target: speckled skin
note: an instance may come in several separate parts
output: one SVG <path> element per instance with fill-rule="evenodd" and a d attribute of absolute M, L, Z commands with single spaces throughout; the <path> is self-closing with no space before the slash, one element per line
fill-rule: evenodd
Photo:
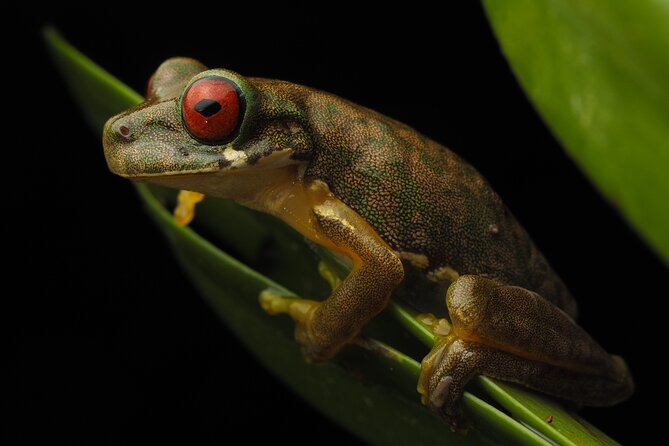
<path fill-rule="evenodd" d="M 477 171 L 452 152 L 401 123 L 330 94 L 282 81 L 243 77 L 228 70 L 208 70 L 191 59 L 170 59 L 160 67 L 153 79 L 146 102 L 109 120 L 104 131 L 105 154 L 111 170 L 125 177 L 233 199 L 241 204 L 278 216 L 309 239 L 351 259 L 352 271 L 324 302 L 265 295 L 260 298 L 264 309 L 272 313 L 289 313 L 297 323 L 296 336 L 310 360 L 328 360 L 355 337 L 370 319 L 384 308 L 392 292 L 420 308 L 425 301 L 443 307 L 444 291 L 448 288 L 448 307 L 454 330 L 442 337 L 424 361 L 419 388 L 424 402 L 450 419 L 459 415 L 458 402 L 466 382 L 478 372 L 519 383 L 567 399 L 594 405 L 612 404 L 629 396 L 634 386 L 623 360 L 608 354 L 573 321 L 577 311 L 575 301 L 524 230 Z M 238 128 L 225 144 L 211 144 L 193 139 L 181 114 L 183 88 L 206 76 L 223 76 L 238 87 L 246 110 Z"/>
<path fill-rule="evenodd" d="M 324 180 L 336 196 L 363 216 L 389 245 L 397 252 L 421 254 L 427 257 L 427 263 L 416 265 L 429 277 L 442 268 L 449 267 L 461 274 L 479 274 L 536 291 L 575 318 L 577 309 L 576 302 L 521 226 L 484 179 L 474 168 L 451 151 L 399 122 L 329 94 L 300 88 L 289 99 L 308 111 L 310 132 L 316 139 L 305 176 Z M 264 88 L 272 88 L 273 82 L 261 81 Z"/>

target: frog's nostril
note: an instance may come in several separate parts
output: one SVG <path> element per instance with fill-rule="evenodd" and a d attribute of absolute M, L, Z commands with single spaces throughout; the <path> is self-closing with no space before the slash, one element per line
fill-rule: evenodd
<path fill-rule="evenodd" d="M 125 125 L 121 124 L 120 124 L 115 127 L 115 132 L 118 137 L 125 140 L 129 140 L 131 138 L 132 134 L 132 133 L 129 127 Z"/>

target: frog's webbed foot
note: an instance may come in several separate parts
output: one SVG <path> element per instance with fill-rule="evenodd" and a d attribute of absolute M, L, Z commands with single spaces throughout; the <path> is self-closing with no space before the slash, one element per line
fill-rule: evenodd
<path fill-rule="evenodd" d="M 423 361 L 418 387 L 422 403 L 436 412 L 455 429 L 463 428 L 465 419 L 460 402 L 466 384 L 477 375 L 482 374 L 508 380 L 515 381 L 514 376 L 517 371 L 518 377 L 522 376 L 522 371 L 513 367 L 522 367 L 523 361 L 513 361 L 513 358 L 505 358 L 505 354 L 488 347 L 460 340 L 454 335 L 439 337 L 433 348 Z M 501 376 L 498 369 L 502 368 L 505 364 L 509 364 L 508 375 Z M 512 359 L 511 363 L 506 363 L 506 359 Z"/>
<path fill-rule="evenodd" d="M 478 276 L 461 276 L 449 288 L 446 301 L 453 326 L 449 334 L 439 336 L 432 350 L 423 361 L 418 389 L 424 403 L 447 419 L 456 422 L 463 417 L 459 403 L 465 386 L 470 379 L 479 374 L 518 383 L 550 395 L 588 405 L 600 406 L 614 404 L 629 397 L 633 391 L 633 384 L 629 371 L 621 358 L 608 354 L 566 314 L 536 293 L 519 287 L 509 286 Z"/>
<path fill-rule="evenodd" d="M 177 203 L 174 209 L 173 214 L 176 224 L 180 226 L 186 226 L 193 220 L 195 213 L 195 208 L 196 204 L 203 200 L 205 196 L 201 193 L 184 190 L 180 190 L 177 199 Z"/>
<path fill-rule="evenodd" d="M 269 289 L 261 292 L 259 297 L 261 306 L 269 315 L 285 314 L 289 315 L 295 322 L 295 339 L 302 347 L 303 354 L 308 361 L 314 363 L 319 363 L 329 359 L 337 352 L 330 349 L 315 336 L 313 328 L 314 313 L 321 303 L 317 301 L 281 295 Z"/>
<path fill-rule="evenodd" d="M 453 336 L 439 336 L 432 351 L 423 359 L 418 387 L 422 403 L 436 412 L 455 429 L 461 428 L 464 424 L 464 415 L 461 408 L 460 401 L 465 386 L 476 374 L 480 373 L 475 351 L 470 351 L 467 345 Z"/>
<path fill-rule="evenodd" d="M 331 358 L 335 352 L 320 344 L 312 331 L 314 313 L 321 303 L 317 301 L 282 295 L 270 289 L 266 289 L 259 294 L 260 306 L 270 315 L 287 314 L 296 322 L 295 335 L 296 341 L 302 345 L 303 353 L 308 361 L 315 363 L 319 363 Z M 321 261 L 318 266 L 318 271 L 320 275 L 330 286 L 333 291 L 340 285 L 341 280 L 335 272 L 325 262 Z"/>
<path fill-rule="evenodd" d="M 422 360 L 421 373 L 418 384 L 417 389 L 421 396 L 422 403 L 438 413 L 449 423 L 454 430 L 463 426 L 462 422 L 464 418 L 460 409 L 459 400 L 462 394 L 464 384 L 472 378 L 471 373 L 467 373 L 466 367 L 456 370 L 462 359 L 463 351 L 453 344 L 457 339 L 452 333 L 452 325 L 445 319 L 437 318 L 433 315 L 428 313 L 415 316 L 416 318 L 434 334 L 436 339 L 433 347 L 427 356 Z"/>

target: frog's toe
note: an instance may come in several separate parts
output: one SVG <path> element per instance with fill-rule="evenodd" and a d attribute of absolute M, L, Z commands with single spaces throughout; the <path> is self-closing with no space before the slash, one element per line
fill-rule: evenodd
<path fill-rule="evenodd" d="M 320 275 L 330 286 L 333 291 L 341 284 L 341 280 L 333 268 L 332 268 L 324 261 L 320 261 L 318 265 L 318 271 Z"/>
<path fill-rule="evenodd" d="M 176 223 L 180 226 L 187 226 L 193 219 L 195 215 L 195 205 L 204 199 L 204 195 L 200 193 L 184 190 L 180 190 L 177 199 L 177 203 L 174 209 L 173 214 Z"/>
<path fill-rule="evenodd" d="M 329 347 L 328 349 L 324 342 L 320 342 L 314 334 L 312 329 L 314 313 L 321 303 L 317 301 L 297 298 L 293 296 L 280 295 L 274 291 L 267 289 L 260 293 L 259 298 L 261 307 L 268 313 L 272 315 L 283 314 L 289 315 L 296 322 L 295 331 L 295 338 L 302 347 L 303 354 L 309 362 L 318 363 L 325 361 L 331 358 L 334 354 Z"/>
<path fill-rule="evenodd" d="M 261 292 L 259 296 L 260 305 L 266 312 L 272 315 L 289 314 L 298 325 L 309 323 L 310 315 L 318 306 L 319 302 L 311 300 L 297 298 L 293 296 L 288 296 L 282 295 L 272 290 L 268 289 Z"/>

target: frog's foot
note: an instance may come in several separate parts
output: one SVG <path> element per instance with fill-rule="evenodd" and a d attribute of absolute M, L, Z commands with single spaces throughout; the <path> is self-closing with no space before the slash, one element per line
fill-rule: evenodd
<path fill-rule="evenodd" d="M 614 404 L 629 397 L 634 389 L 629 371 L 621 358 L 608 354 L 566 314 L 536 293 L 519 287 L 509 286 L 478 276 L 461 276 L 449 288 L 446 301 L 453 328 L 446 336 L 438 336 L 433 348 L 423 361 L 418 390 L 424 403 L 448 420 L 457 422 L 462 416 L 460 401 L 465 385 L 475 376 L 480 374 L 507 381 L 515 382 L 551 395 L 588 405 L 600 406 Z"/>
<path fill-rule="evenodd" d="M 180 190 L 177 199 L 177 203 L 173 212 L 174 218 L 177 225 L 182 226 L 186 226 L 193 220 L 195 213 L 195 205 L 204 199 L 204 194 L 184 190 Z"/>
<path fill-rule="evenodd" d="M 289 315 L 296 322 L 295 335 L 296 340 L 302 345 L 302 349 L 306 359 L 310 362 L 319 363 L 327 360 L 334 356 L 335 351 L 331 351 L 331 349 L 326 349 L 323 342 L 319 342 L 318 338 L 314 334 L 313 326 L 314 314 L 321 304 L 317 301 L 286 296 L 281 295 L 269 289 L 260 292 L 259 298 L 261 307 L 268 313 L 272 315 L 283 314 Z"/>
<path fill-rule="evenodd" d="M 422 403 L 439 414 L 455 430 L 460 430 L 464 425 L 464 415 L 461 408 L 460 401 L 464 388 L 468 381 L 481 372 L 481 367 L 484 363 L 476 345 L 471 345 L 459 339 L 455 335 L 438 336 L 433 348 L 423 361 L 421 367 L 421 373 L 417 388 L 421 396 Z"/>

